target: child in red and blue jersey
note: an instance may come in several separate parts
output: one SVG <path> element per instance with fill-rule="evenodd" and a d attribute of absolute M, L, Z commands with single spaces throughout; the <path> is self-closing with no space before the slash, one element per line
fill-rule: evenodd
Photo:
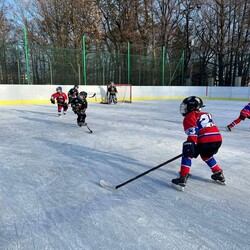
<path fill-rule="evenodd" d="M 240 114 L 238 118 L 236 119 L 230 124 L 226 127 L 227 130 L 231 132 L 231 129 L 242 121 L 243 121 L 247 118 L 250 119 L 250 103 L 248 103 L 240 112 Z"/>
<path fill-rule="evenodd" d="M 214 180 L 219 181 L 224 183 L 225 180 L 222 169 L 219 166 L 213 155 L 217 153 L 222 143 L 222 137 L 219 130 L 212 120 L 212 115 L 207 112 L 201 112 L 200 109 L 204 107 L 203 102 L 199 97 L 193 96 L 184 99 L 180 106 L 180 111 L 184 118 L 183 122 L 184 130 L 187 135 L 187 140 L 183 144 L 183 153 L 181 163 L 180 173 L 180 177 L 172 180 L 173 184 L 185 187 L 187 179 L 189 176 L 191 165 L 191 161 L 193 157 L 196 158 L 200 155 L 201 159 L 208 165 L 213 173 L 210 177 Z"/>
<path fill-rule="evenodd" d="M 56 93 L 52 94 L 52 95 L 50 99 L 51 103 L 54 104 L 55 104 L 55 100 L 57 101 L 58 109 L 58 116 L 62 115 L 61 114 L 62 109 L 63 109 L 63 113 L 66 114 L 68 108 L 67 99 L 67 95 L 63 92 L 62 91 L 62 87 L 57 87 L 56 89 Z"/>

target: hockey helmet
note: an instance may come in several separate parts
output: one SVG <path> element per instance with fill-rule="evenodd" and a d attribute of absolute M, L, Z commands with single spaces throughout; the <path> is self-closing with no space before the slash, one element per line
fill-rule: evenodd
<path fill-rule="evenodd" d="M 75 84 L 74 87 L 75 88 L 79 88 L 79 84 Z"/>
<path fill-rule="evenodd" d="M 79 94 L 79 96 L 84 97 L 82 98 L 87 98 L 87 92 L 83 91 L 82 90 Z"/>
<path fill-rule="evenodd" d="M 194 96 L 188 96 L 190 97 L 185 98 L 180 105 L 180 112 L 182 116 L 185 116 L 192 111 L 198 110 L 203 107 L 204 107 L 202 99 L 198 97 Z"/>
<path fill-rule="evenodd" d="M 62 86 L 61 88 L 60 86 L 56 88 L 56 91 L 58 91 L 62 92 Z"/>

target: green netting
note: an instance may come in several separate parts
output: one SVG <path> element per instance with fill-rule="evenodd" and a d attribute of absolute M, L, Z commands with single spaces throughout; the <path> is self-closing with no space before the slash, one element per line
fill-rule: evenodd
<path fill-rule="evenodd" d="M 25 63 L 24 52 L 24 51 L 23 47 L 13 44 L 0 43 L 0 83 L 3 84 L 24 84 L 25 82 L 25 75 L 23 72 L 23 68 L 25 71 L 25 65 L 22 63 Z"/>
<path fill-rule="evenodd" d="M 0 84 L 40 84 L 71 85 L 77 83 L 84 84 L 84 74 L 86 71 L 86 85 L 103 85 L 109 83 L 111 80 L 117 83 L 130 83 L 134 85 L 181 85 L 182 81 L 181 54 L 173 59 L 167 54 L 163 63 L 160 47 L 155 49 L 154 53 L 140 49 L 131 46 L 130 54 L 123 48 L 123 53 L 111 52 L 105 52 L 86 50 L 85 55 L 81 49 L 55 48 L 47 46 L 41 46 L 32 44 L 28 44 L 28 58 L 25 57 L 25 49 L 23 44 L 0 44 Z M 86 66 L 84 63 L 83 56 L 86 55 Z M 164 62 L 164 75 L 162 72 Z M 127 62 L 130 57 L 130 63 Z M 25 64 L 27 58 L 27 65 Z"/>

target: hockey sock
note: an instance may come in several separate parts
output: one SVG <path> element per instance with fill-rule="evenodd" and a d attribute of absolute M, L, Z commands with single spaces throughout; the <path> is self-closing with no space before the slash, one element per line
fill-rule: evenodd
<path fill-rule="evenodd" d="M 209 157 L 211 158 L 202 157 L 201 155 L 202 160 L 206 162 L 206 163 L 210 168 L 213 173 L 220 171 L 222 171 L 222 170 L 219 166 L 217 162 L 214 158 L 215 157 Z"/>
<path fill-rule="evenodd" d="M 185 175 L 189 174 L 191 166 L 191 158 L 188 158 L 182 157 L 181 166 L 180 175 L 183 176 L 187 176 Z"/>
<path fill-rule="evenodd" d="M 61 113 L 63 106 L 59 105 L 58 106 L 58 113 Z"/>
<path fill-rule="evenodd" d="M 232 122 L 229 126 L 231 128 L 232 128 L 241 122 L 243 120 L 240 118 L 238 118 Z"/>

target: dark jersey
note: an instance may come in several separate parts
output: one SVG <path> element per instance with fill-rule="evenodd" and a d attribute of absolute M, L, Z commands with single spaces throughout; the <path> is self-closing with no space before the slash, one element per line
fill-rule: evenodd
<path fill-rule="evenodd" d="M 82 112 L 80 111 L 85 111 L 87 109 L 88 105 L 87 100 L 85 99 L 81 99 L 78 97 L 72 100 L 72 108 L 75 113 Z"/>
<path fill-rule="evenodd" d="M 74 88 L 71 88 L 68 92 L 68 97 L 71 98 L 76 98 L 78 95 L 78 89 Z"/>
<path fill-rule="evenodd" d="M 108 88 L 108 92 L 112 95 L 115 95 L 117 92 L 117 90 L 115 86 L 110 85 Z"/>

